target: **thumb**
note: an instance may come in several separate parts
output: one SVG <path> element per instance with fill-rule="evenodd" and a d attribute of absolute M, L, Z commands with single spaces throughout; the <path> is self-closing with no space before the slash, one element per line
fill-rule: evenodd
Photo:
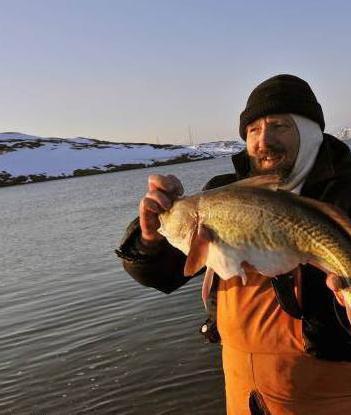
<path fill-rule="evenodd" d="M 335 274 L 330 272 L 327 276 L 326 281 L 327 287 L 331 290 L 332 290 L 339 304 L 345 307 L 345 302 L 342 290 L 343 286 L 342 282 L 341 277 L 339 277 Z"/>

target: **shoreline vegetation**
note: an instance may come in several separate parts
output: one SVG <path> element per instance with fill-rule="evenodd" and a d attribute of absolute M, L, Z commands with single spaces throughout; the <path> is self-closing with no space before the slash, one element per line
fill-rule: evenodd
<path fill-rule="evenodd" d="M 50 181 L 81 177 L 102 174 L 113 173 L 123 171 L 154 167 L 200 161 L 214 159 L 215 156 L 204 155 L 202 158 L 193 158 L 188 155 L 182 155 L 176 158 L 168 160 L 155 160 L 150 163 L 134 163 L 118 165 L 110 164 L 107 165 L 102 168 L 100 167 L 82 168 L 74 170 L 72 174 L 62 174 L 58 176 L 52 176 L 44 174 L 34 174 L 14 176 L 4 171 L 0 172 L 0 187 L 4 187 L 36 183 Z"/>

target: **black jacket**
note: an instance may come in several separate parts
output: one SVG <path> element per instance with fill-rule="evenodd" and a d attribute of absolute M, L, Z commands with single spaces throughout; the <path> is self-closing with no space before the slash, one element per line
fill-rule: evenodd
<path fill-rule="evenodd" d="M 302 267 L 302 310 L 298 306 L 291 281 L 287 276 L 281 276 L 277 279 L 272 279 L 272 284 L 278 301 L 282 308 L 295 318 L 302 319 L 304 340 L 306 352 L 320 358 L 331 360 L 344 360 L 351 361 L 351 332 L 344 308 L 338 305 L 333 294 L 326 286 L 324 273 L 308 264 Z M 147 250 L 139 244 L 140 230 L 138 218 L 129 225 L 120 248 L 116 251 L 118 256 L 122 257 L 124 266 L 127 272 L 141 284 L 155 288 L 166 293 L 170 293 L 187 282 L 189 278 L 183 276 L 183 272 L 186 256 L 165 240 L 157 247 Z M 349 148 L 339 140 L 325 133 L 324 138 L 315 163 L 301 190 L 302 195 L 327 202 L 342 208 L 351 218 L 351 154 Z M 249 161 L 246 150 L 232 157 L 235 169 L 234 173 L 214 177 L 206 184 L 205 189 L 215 188 L 246 177 L 249 173 Z M 216 293 L 212 291 L 212 319 L 215 315 L 215 307 Z"/>

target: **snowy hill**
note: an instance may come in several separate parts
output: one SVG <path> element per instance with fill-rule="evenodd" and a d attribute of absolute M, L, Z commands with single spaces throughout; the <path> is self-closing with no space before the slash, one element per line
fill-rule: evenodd
<path fill-rule="evenodd" d="M 18 133 L 0 133 L 0 186 L 19 184 L 110 172 L 114 172 L 122 170 L 199 160 L 233 154 L 243 148 L 243 143 L 239 140 L 214 142 L 192 146 L 160 145 L 137 143 L 117 143 L 85 138 L 66 139 L 58 138 L 45 138 Z"/>
<path fill-rule="evenodd" d="M 214 157 L 219 157 L 231 155 L 236 153 L 242 150 L 245 146 L 245 142 L 239 138 L 238 139 L 227 141 L 217 141 L 198 144 L 200 145 L 191 146 L 188 148 L 193 148 L 198 151 L 202 153 L 208 154 Z"/>

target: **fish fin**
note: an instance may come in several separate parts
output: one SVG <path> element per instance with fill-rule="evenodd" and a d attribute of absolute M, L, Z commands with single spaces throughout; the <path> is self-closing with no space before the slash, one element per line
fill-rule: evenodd
<path fill-rule="evenodd" d="M 192 238 L 189 252 L 187 258 L 184 269 L 184 276 L 191 276 L 193 275 L 206 265 L 207 258 L 209 250 L 209 244 L 212 239 L 211 231 L 204 225 L 200 224 L 193 234 Z"/>
<path fill-rule="evenodd" d="M 328 203 L 319 201 L 314 199 L 306 198 L 308 197 L 299 196 L 300 200 L 304 203 L 320 211 L 327 216 L 336 223 L 351 237 L 351 220 L 342 209 Z"/>
<path fill-rule="evenodd" d="M 241 264 L 241 271 L 239 275 L 242 279 L 242 284 L 245 286 L 251 273 L 257 274 L 258 272 L 254 266 L 250 264 L 246 261 L 242 261 Z"/>
<path fill-rule="evenodd" d="M 246 286 L 248 279 L 247 275 L 245 274 L 247 273 L 242 273 L 240 276 L 242 280 L 242 285 L 245 286 Z"/>
<path fill-rule="evenodd" d="M 277 175 L 262 175 L 258 176 L 254 176 L 244 179 L 240 180 L 231 184 L 234 186 L 251 187 L 255 187 L 268 188 L 272 190 L 278 190 L 279 186 L 282 182 L 279 176 Z"/>
<path fill-rule="evenodd" d="M 206 271 L 205 276 L 203 281 L 202 290 L 202 298 L 204 305 L 207 311 L 207 300 L 209 296 L 211 289 L 213 281 L 214 272 L 213 269 L 212 269 L 208 267 Z"/>

